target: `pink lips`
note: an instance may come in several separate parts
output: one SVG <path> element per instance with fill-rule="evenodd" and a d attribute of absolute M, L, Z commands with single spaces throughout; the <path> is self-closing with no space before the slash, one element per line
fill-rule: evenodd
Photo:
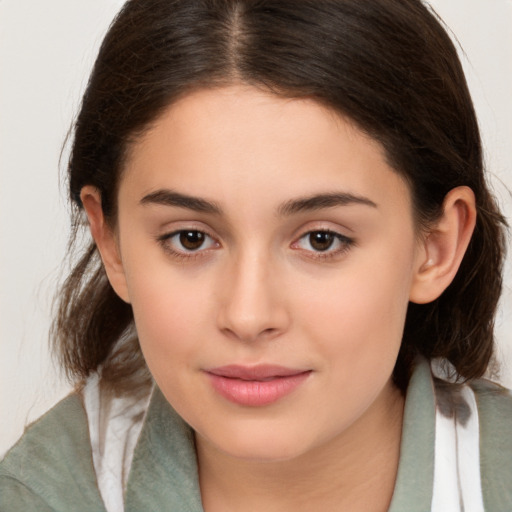
<path fill-rule="evenodd" d="M 302 370 L 273 365 L 260 365 L 251 367 L 234 365 L 220 367 L 206 370 L 214 389 L 225 398 L 234 403 L 247 406 L 262 406 L 270 404 L 289 394 L 304 382 L 311 373 L 311 370 Z"/>

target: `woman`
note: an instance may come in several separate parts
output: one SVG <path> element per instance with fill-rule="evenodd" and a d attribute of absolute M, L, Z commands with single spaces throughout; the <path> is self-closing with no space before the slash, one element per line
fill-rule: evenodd
<path fill-rule="evenodd" d="M 436 17 L 422 3 L 411 0 L 296 2 L 129 0 L 105 37 L 78 116 L 69 166 L 70 192 L 76 207 L 76 226 L 86 214 L 94 241 L 65 284 L 55 334 L 65 368 L 85 385 L 36 424 L 2 462 L 2 510 L 207 510 L 468 510 L 503 510 L 512 502 L 511 446 L 507 434 L 512 413 L 507 391 L 479 380 L 492 358 L 494 314 L 501 287 L 504 222 L 485 183 L 477 122 L 456 51 Z M 430 376 L 431 361 L 439 362 L 443 379 Z"/>

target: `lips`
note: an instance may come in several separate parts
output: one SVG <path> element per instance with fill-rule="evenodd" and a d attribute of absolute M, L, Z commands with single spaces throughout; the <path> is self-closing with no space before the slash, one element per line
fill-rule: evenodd
<path fill-rule="evenodd" d="M 244 366 L 234 365 L 229 365 L 205 370 L 215 391 L 228 400 L 239 405 L 257 407 L 271 404 L 285 397 L 294 391 L 305 382 L 312 372 L 308 370 L 296 369 L 273 365 Z"/>

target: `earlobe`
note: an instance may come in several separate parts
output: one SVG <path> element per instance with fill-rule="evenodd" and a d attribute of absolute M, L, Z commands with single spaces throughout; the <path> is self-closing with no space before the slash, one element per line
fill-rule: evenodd
<path fill-rule="evenodd" d="M 468 187 L 463 186 L 452 189 L 446 196 L 443 205 L 443 214 L 433 228 L 423 240 L 421 249 L 418 253 L 418 261 L 410 292 L 410 301 L 415 303 L 422 304 L 431 302 L 438 298 L 450 284 L 456 275 L 472 236 L 476 221 L 476 210 L 474 192 Z"/>
<path fill-rule="evenodd" d="M 105 220 L 102 207 L 100 191 L 95 187 L 87 185 L 82 188 L 80 197 L 88 218 L 90 230 L 99 252 L 110 283 L 120 298 L 126 302 L 130 303 L 127 287 L 125 275 L 118 244 L 115 234 Z"/>

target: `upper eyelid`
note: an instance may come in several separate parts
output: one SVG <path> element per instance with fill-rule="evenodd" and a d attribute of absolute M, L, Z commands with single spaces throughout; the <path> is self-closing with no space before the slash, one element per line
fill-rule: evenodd
<path fill-rule="evenodd" d="M 186 228 L 181 228 L 168 231 L 166 231 L 160 236 L 165 237 L 172 237 L 180 233 L 185 232 L 197 232 L 202 233 L 212 238 L 214 238 L 207 230 L 195 228 L 196 227 L 184 227 Z"/>
<path fill-rule="evenodd" d="M 314 229 L 309 229 L 303 232 L 304 233 L 300 236 L 304 236 L 312 233 L 323 232 L 328 233 L 344 238 L 350 238 L 349 236 L 342 233 L 334 229 L 330 228 L 312 228 Z"/>
<path fill-rule="evenodd" d="M 181 233 L 186 232 L 197 232 L 201 233 L 205 235 L 209 238 L 216 242 L 218 242 L 218 240 L 215 236 L 211 235 L 208 231 L 194 228 L 181 228 L 183 229 L 179 229 L 167 232 L 159 236 L 158 238 L 162 240 L 170 239 Z"/>
<path fill-rule="evenodd" d="M 202 232 L 208 235 L 217 241 L 230 239 L 230 227 L 217 222 L 212 223 L 205 219 L 194 217 L 187 216 L 171 217 L 166 217 L 162 219 L 154 225 L 153 232 L 156 237 L 169 235 L 169 234 L 188 230 L 192 230 Z"/>
<path fill-rule="evenodd" d="M 185 231 L 195 231 L 203 233 L 220 245 L 222 240 L 233 238 L 228 234 L 224 234 L 228 236 L 219 236 L 202 224 L 198 227 L 194 221 L 190 223 L 184 223 L 183 227 L 179 227 L 167 229 L 163 229 L 160 234 L 156 234 L 155 238 L 161 241 L 172 238 L 174 236 Z M 309 226 L 306 228 L 302 227 L 296 230 L 292 237 L 291 243 L 294 244 L 307 235 L 316 232 L 327 232 L 332 234 L 338 238 L 344 240 L 354 242 L 353 236 L 343 233 L 343 230 L 352 231 L 350 228 L 343 226 L 343 229 L 338 229 L 325 225 Z"/>
<path fill-rule="evenodd" d="M 324 225 L 311 226 L 303 227 L 296 231 L 294 235 L 294 240 L 298 240 L 307 235 L 316 232 L 327 232 L 344 239 L 353 240 L 353 236 L 344 233 L 343 231 L 348 231 L 353 232 L 353 230 L 347 227 L 337 228 Z"/>
<path fill-rule="evenodd" d="M 328 231 L 349 237 L 352 236 L 344 233 L 355 233 L 353 222 L 349 222 L 349 218 L 344 220 L 339 218 L 328 216 L 323 218 L 315 216 L 312 218 L 305 218 L 294 230 L 294 236 L 298 236 L 302 233 L 303 234 L 314 231 Z"/>
<path fill-rule="evenodd" d="M 179 233 L 187 231 L 196 231 L 204 234 L 217 241 L 219 237 L 215 236 L 212 231 L 202 226 L 197 226 L 190 224 L 183 227 L 173 228 L 165 228 L 161 229 L 161 233 L 157 234 L 157 238 L 162 239 L 166 238 L 170 238 L 174 236 Z"/>
<path fill-rule="evenodd" d="M 354 244 L 354 239 L 348 236 L 331 229 L 311 229 L 306 231 L 295 239 L 294 244 L 301 240 L 307 236 L 313 233 L 323 232 L 328 233 L 333 235 L 341 241 L 349 242 Z"/>
<path fill-rule="evenodd" d="M 158 238 L 169 238 L 179 233 L 186 231 L 195 231 L 200 232 L 206 235 L 215 240 L 219 240 L 217 239 L 220 238 L 212 234 L 208 229 L 200 228 L 194 226 L 184 227 L 163 232 Z M 322 227 L 316 228 L 310 228 L 306 230 L 298 231 L 300 232 L 292 237 L 297 240 L 309 234 L 316 232 L 325 232 L 330 233 L 341 238 L 347 239 L 351 239 L 351 237 L 340 232 L 332 228 Z"/>

